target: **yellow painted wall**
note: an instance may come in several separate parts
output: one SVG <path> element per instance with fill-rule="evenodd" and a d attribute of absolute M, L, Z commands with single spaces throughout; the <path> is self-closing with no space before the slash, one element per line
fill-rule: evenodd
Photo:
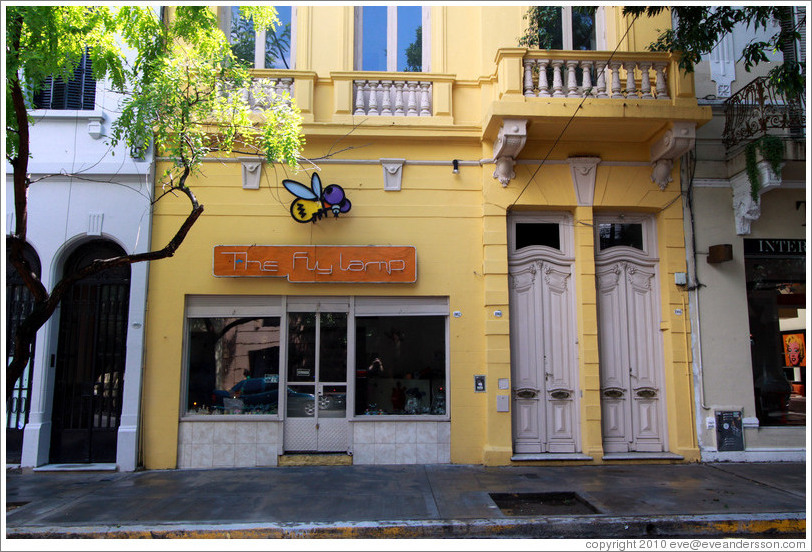
<path fill-rule="evenodd" d="M 451 462 L 509 464 L 511 453 L 511 413 L 496 413 L 497 379 L 510 377 L 510 353 L 506 215 L 512 210 L 535 211 L 563 210 L 574 215 L 575 281 L 580 399 L 581 450 L 601 463 L 602 451 L 594 253 L 593 216 L 603 211 L 648 213 L 655 217 L 660 255 L 660 281 L 668 448 L 691 461 L 698 458 L 693 425 L 688 315 L 682 292 L 673 283 L 674 273 L 685 269 L 678 163 L 674 164 L 672 184 L 663 192 L 650 178 L 649 147 L 660 136 L 618 132 L 619 141 L 597 139 L 620 119 L 636 117 L 634 106 L 621 113 L 610 102 L 586 104 L 577 124 L 556 144 L 554 134 L 529 139 L 519 159 L 550 161 L 539 169 L 533 164 L 516 165 L 516 178 L 505 188 L 492 177 L 493 137 L 483 137 L 483 126 L 497 89 L 496 50 L 515 47 L 523 27 L 524 6 L 432 6 L 432 72 L 449 76 L 451 111 L 449 121 L 383 118 L 336 118 L 336 99 L 349 90 L 336 73 L 352 71 L 353 7 L 327 5 L 298 8 L 297 71 L 314 72 L 312 117 L 304 128 L 308 141 L 303 156 L 316 160 L 331 155 L 347 164 L 320 164 L 322 184 L 341 184 L 353 204 L 351 213 L 313 224 L 299 225 L 288 215 L 292 197 L 280 184 L 285 177 L 309 184 L 309 171 L 294 174 L 280 165 L 264 166 L 260 190 L 243 190 L 239 163 L 207 162 L 189 182 L 206 210 L 174 257 L 151 264 L 147 319 L 143 403 L 144 466 L 151 469 L 176 467 L 183 364 L 184 297 L 188 294 L 254 295 L 388 295 L 449 296 L 451 311 L 461 311 L 462 317 L 450 317 L 450 366 Z M 280 279 L 218 279 L 211 276 L 212 248 L 217 244 L 268 244 L 415 245 L 419 277 L 415 284 L 341 285 L 292 284 Z M 577 206 L 568 156 L 599 156 L 605 163 L 598 166 L 594 206 Z M 153 247 L 160 247 L 172 236 L 189 209 L 182 199 L 167 198 L 157 203 L 153 220 Z M 440 161 L 443 165 L 407 164 L 403 169 L 402 191 L 384 192 L 381 158 L 404 158 L 410 161 Z M 671 118 L 697 118 L 697 111 L 664 101 L 648 108 L 663 129 Z M 607 7 L 607 39 L 619 40 L 622 20 L 616 9 Z M 625 40 L 642 50 L 656 28 L 651 21 Z M 487 393 L 473 392 L 473 375 L 487 375 Z M 459 175 L 451 175 L 451 160 L 485 161 L 483 165 L 462 165 Z M 539 108 L 518 96 L 514 107 L 523 115 Z M 547 108 L 568 118 L 576 106 Z"/>

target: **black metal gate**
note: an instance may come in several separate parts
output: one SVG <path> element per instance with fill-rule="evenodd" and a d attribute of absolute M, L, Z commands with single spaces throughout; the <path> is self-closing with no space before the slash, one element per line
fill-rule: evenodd
<path fill-rule="evenodd" d="M 15 382 L 12 396 L 7 400 L 6 409 L 6 464 L 20 464 L 24 429 L 29 417 L 34 355 L 32 350 L 31 358 L 22 376 Z M 13 344 L 12 340 L 18 326 L 31 311 L 34 303 L 32 294 L 24 284 L 19 274 L 7 259 L 6 270 L 6 366 L 13 355 Z M 24 255 L 35 273 L 39 276 L 41 272 L 39 259 L 32 247 L 25 245 Z M 7 253 L 9 248 L 7 243 Z"/>
<path fill-rule="evenodd" d="M 129 265 L 95 275 L 76 283 L 62 301 L 59 327 L 52 422 L 53 426 L 49 461 L 56 463 L 114 462 L 116 457 L 117 431 L 119 426 L 125 364 L 130 278 Z M 104 241 L 95 241 L 84 245 L 71 255 L 66 264 L 66 272 L 82 267 L 97 259 L 114 257 L 124 254 L 118 246 Z"/>

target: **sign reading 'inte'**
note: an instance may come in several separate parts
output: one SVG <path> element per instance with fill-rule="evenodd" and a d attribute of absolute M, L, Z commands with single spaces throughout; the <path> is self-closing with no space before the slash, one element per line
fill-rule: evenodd
<path fill-rule="evenodd" d="M 291 282 L 312 283 L 414 283 L 416 279 L 416 252 L 414 246 L 258 246 L 223 245 L 214 247 L 213 260 L 213 274 L 217 277 L 285 277 Z"/>

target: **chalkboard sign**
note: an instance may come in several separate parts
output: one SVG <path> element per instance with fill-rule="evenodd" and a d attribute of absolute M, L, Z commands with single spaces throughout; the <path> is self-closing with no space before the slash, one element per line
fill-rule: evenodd
<path fill-rule="evenodd" d="M 742 415 L 741 411 L 716 411 L 716 418 L 717 451 L 725 451 L 744 451 L 742 420 Z"/>

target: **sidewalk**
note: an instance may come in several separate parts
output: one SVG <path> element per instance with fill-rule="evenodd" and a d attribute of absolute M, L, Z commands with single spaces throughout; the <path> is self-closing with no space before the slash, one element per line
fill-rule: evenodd
<path fill-rule="evenodd" d="M 765 536 L 773 538 L 805 538 L 807 505 L 805 463 L 769 463 L 747 464 L 718 463 L 714 464 L 495 467 L 448 465 L 332 466 L 203 470 L 168 470 L 128 473 L 106 472 L 6 472 L 6 538 L 487 538 L 491 537 L 590 538 Z"/>

